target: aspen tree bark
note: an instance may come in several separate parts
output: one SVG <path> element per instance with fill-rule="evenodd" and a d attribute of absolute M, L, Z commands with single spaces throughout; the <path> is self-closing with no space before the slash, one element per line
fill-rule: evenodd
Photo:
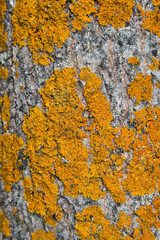
<path fill-rule="evenodd" d="M 131 239 L 160 239 L 160 44 L 160 0 L 23 0 L 0 0 L 0 146 L 1 182 L 0 201 L 0 238 L 4 240 L 22 240 L 55 239 L 59 240 L 98 239 L 102 240 Z"/>

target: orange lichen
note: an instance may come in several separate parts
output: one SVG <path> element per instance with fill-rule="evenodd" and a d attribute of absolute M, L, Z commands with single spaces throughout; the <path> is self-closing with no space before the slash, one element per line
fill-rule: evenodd
<path fill-rule="evenodd" d="M 160 137 L 160 108 L 154 107 L 153 109 L 150 105 L 148 108 L 144 108 L 138 111 L 136 111 L 134 112 L 135 116 L 135 125 L 137 129 L 137 133 L 141 134 L 143 132 L 147 133 L 149 136 L 149 142 L 152 143 L 155 148 L 157 148 L 159 145 L 160 139 L 159 135 Z"/>
<path fill-rule="evenodd" d="M 23 140 L 16 135 L 14 134 L 9 134 L 9 135 L 5 133 L 5 134 L 0 136 L 0 162 L 2 165 L 0 172 L 4 183 L 5 184 L 4 189 L 7 192 L 11 191 L 13 184 L 20 180 L 21 176 L 21 171 L 19 171 L 18 166 L 18 158 L 19 150 L 22 149 L 23 145 Z"/>
<path fill-rule="evenodd" d="M 11 102 L 9 97 L 7 96 L 9 95 L 4 95 L 4 97 L 1 97 L 0 100 L 0 119 L 1 117 L 4 124 L 4 131 L 7 131 L 8 128 L 10 123 L 10 104 Z"/>
<path fill-rule="evenodd" d="M 24 88 L 24 86 L 22 85 L 20 85 L 19 89 L 21 92 Z"/>
<path fill-rule="evenodd" d="M 136 98 L 136 104 L 143 100 L 150 101 L 150 100 L 152 97 L 152 77 L 149 75 L 143 75 L 143 73 L 137 73 L 137 74 L 134 81 L 130 83 L 130 88 L 129 86 L 128 92 L 130 96 Z"/>
<path fill-rule="evenodd" d="M 19 64 L 20 63 L 15 61 L 15 68 L 18 68 Z"/>
<path fill-rule="evenodd" d="M 3 78 L 1 79 L 6 80 L 8 77 L 8 69 L 4 67 L 4 68 L 0 66 L 0 78 Z"/>
<path fill-rule="evenodd" d="M 160 190 L 160 152 L 159 148 L 160 144 L 160 108 L 152 108 L 151 106 L 134 112 L 134 126 L 131 130 L 124 126 L 119 129 L 112 127 L 112 113 L 110 110 L 110 105 L 107 101 L 101 90 L 102 80 L 88 68 L 81 68 L 79 75 L 74 68 L 65 68 L 61 70 L 55 70 L 54 74 L 46 81 L 46 85 L 39 91 L 42 97 L 42 110 L 37 107 L 30 108 L 30 115 L 24 117 L 23 130 L 27 136 L 26 149 L 25 154 L 30 160 L 29 165 L 31 172 L 30 177 L 25 177 L 23 182 L 24 188 L 24 196 L 28 203 L 28 211 L 35 212 L 43 216 L 47 224 L 55 226 L 56 222 L 60 220 L 62 216 L 61 208 L 57 205 L 58 193 L 58 188 L 56 184 L 56 180 L 61 181 L 64 187 L 63 194 L 72 197 L 77 197 L 81 194 L 85 197 L 95 200 L 105 197 L 108 190 L 113 200 L 121 204 L 126 202 L 126 194 L 127 190 L 133 196 L 137 195 L 143 196 Z M 121 236 L 121 232 L 130 232 L 132 225 L 132 218 L 121 211 L 118 222 L 113 226 L 105 218 L 100 208 L 96 206 L 86 208 L 82 213 L 77 213 L 76 229 L 80 239 L 105 239 L 104 236 L 109 236 L 108 239 L 133 239 L 129 236 Z M 151 76 L 144 76 L 141 72 L 134 81 L 135 89 L 142 85 L 143 79 L 147 82 L 146 87 L 151 92 L 152 85 Z M 142 239 L 140 234 L 144 231 L 144 237 L 148 234 L 146 228 L 140 222 L 139 227 L 135 228 L 133 234 L 136 239 Z M 82 92 L 84 99 L 80 99 L 77 90 L 77 81 L 83 82 Z M 141 89 L 134 93 L 136 98 L 140 92 L 141 97 L 136 99 L 137 101 L 146 100 Z M 153 204 L 156 212 L 159 205 L 157 198 Z M 88 141 L 86 148 L 84 139 Z M 132 84 L 128 90 L 131 91 Z M 138 211 L 137 216 L 141 217 Z M 149 232 L 151 238 L 147 239 L 152 239 L 151 233 Z M 119 154 L 120 151 L 125 154 Z M 141 84 L 137 81 L 140 79 Z M 153 224 L 157 224 L 155 220 Z"/>
<path fill-rule="evenodd" d="M 105 214 L 103 213 L 101 208 L 97 206 L 90 206 L 86 208 L 85 208 L 82 213 L 77 213 L 76 215 L 77 221 L 75 225 L 76 231 L 77 229 L 77 235 L 78 233 L 80 239 L 84 240 L 88 240 L 101 239 L 101 240 L 106 239 L 112 240 L 119 239 L 120 234 L 119 230 L 114 227 L 109 221 L 105 219 Z"/>
<path fill-rule="evenodd" d="M 31 180 L 28 176 L 24 179 L 23 184 L 25 189 L 24 196 L 28 203 L 28 210 L 31 212 L 35 212 L 39 214 L 43 215 L 47 223 L 55 227 L 56 220 L 52 218 L 52 215 L 55 214 L 57 219 L 61 218 L 62 215 L 60 206 L 56 205 L 57 201 L 58 189 L 54 182 L 54 178 L 53 177 L 54 171 L 52 167 L 52 164 L 56 155 L 55 147 L 56 149 L 56 143 L 49 141 L 51 140 L 47 134 L 47 128 L 45 116 L 43 112 L 37 107 L 30 109 L 30 117 L 25 116 L 24 121 L 23 130 L 26 134 L 28 138 L 26 145 L 26 153 L 30 159 L 30 163 L 29 163 L 31 170 Z M 48 149 L 52 152 L 51 157 L 44 154 L 46 150 L 50 155 L 50 153 Z M 47 156 L 47 161 L 45 160 Z"/>
<path fill-rule="evenodd" d="M 159 7 L 157 7 L 151 11 L 146 11 L 141 7 L 143 6 L 138 5 L 138 8 L 140 12 L 140 14 L 143 18 L 143 20 L 142 24 L 143 28 L 150 31 L 151 32 L 153 32 L 153 34 L 157 34 L 159 38 L 160 36 L 160 14 Z M 155 2 L 155 6 L 156 5 L 158 5 L 158 3 L 156 4 L 156 0 Z"/>
<path fill-rule="evenodd" d="M 11 233 L 9 226 L 9 222 L 7 218 L 6 218 L 3 210 L 1 210 L 0 215 L 0 230 L 4 235 L 4 236 L 8 237 L 12 234 Z"/>
<path fill-rule="evenodd" d="M 114 141 L 116 143 L 117 147 L 119 147 L 123 149 L 124 151 L 128 151 L 132 150 L 130 149 L 135 138 L 135 131 L 131 129 L 129 129 L 125 126 L 124 126 L 120 129 L 121 133 Z"/>
<path fill-rule="evenodd" d="M 157 6 L 160 5 L 160 0 L 152 0 L 153 5 Z"/>
<path fill-rule="evenodd" d="M 79 75 L 80 81 L 87 81 L 83 91 L 87 102 L 87 108 L 80 104 L 80 100 L 77 94 L 76 78 L 74 77 L 77 71 L 72 68 L 66 68 L 62 70 L 56 70 L 49 80 L 46 81 L 46 85 L 40 91 L 43 100 L 42 104 L 47 113 L 45 114 L 37 107 L 30 109 L 30 116 L 24 118 L 24 122 L 23 129 L 28 138 L 26 148 L 26 153 L 30 160 L 30 165 L 32 173 L 32 178 L 33 186 L 28 188 L 27 185 L 25 192 L 32 188 L 37 184 L 37 180 L 33 181 L 35 174 L 41 173 L 42 176 L 46 170 L 60 179 L 64 186 L 64 194 L 75 197 L 81 194 L 86 197 L 90 197 L 94 200 L 105 196 L 105 191 L 101 189 L 103 185 L 101 180 L 102 176 L 106 188 L 110 191 L 114 199 L 119 202 L 125 202 L 125 196 L 121 189 L 119 178 L 123 176 L 120 170 L 124 159 L 114 155 L 108 159 L 110 151 L 114 150 L 114 145 L 112 141 L 117 131 L 111 127 L 112 116 L 109 105 L 100 90 L 101 83 L 101 79 L 99 78 L 87 68 L 81 70 Z M 88 150 L 83 144 L 83 139 L 89 136 L 81 129 L 83 128 L 92 133 L 90 141 L 92 149 L 89 154 L 93 154 L 93 162 L 89 171 L 87 162 L 88 160 Z M 89 111 L 94 120 L 90 126 L 86 128 L 86 123 L 87 119 L 83 118 L 82 114 L 85 109 Z M 28 192 L 25 198 L 30 202 L 28 207 L 30 211 L 35 211 L 44 216 L 44 211 L 36 208 L 32 201 L 32 205 Z M 48 159 L 47 162 L 49 164 L 40 163 L 44 157 Z M 117 166 L 117 171 L 111 171 L 113 165 Z M 53 163 L 54 171 L 50 168 Z M 40 164 L 43 168 L 38 167 Z M 94 171 L 95 168 L 100 170 Z"/>
<path fill-rule="evenodd" d="M 54 163 L 56 174 L 62 181 L 65 187 L 64 193 L 76 197 L 83 192 L 88 192 L 85 188 L 88 182 L 87 178 L 88 170 L 87 162 L 88 152 L 87 148 L 83 144 L 83 139 L 87 135 L 80 129 L 86 125 L 86 119 L 82 117 L 82 113 L 84 110 L 84 106 L 78 102 L 80 102 L 77 92 L 76 80 L 75 75 L 77 71 L 72 68 L 65 68 L 62 70 L 56 70 L 54 74 L 47 82 L 46 86 L 40 91 L 43 99 L 42 103 L 43 107 L 47 109 L 48 129 L 48 134 L 52 136 L 53 141 L 56 141 L 57 148 L 58 152 L 58 156 Z"/>
<path fill-rule="evenodd" d="M 131 216 L 129 216 L 122 211 L 121 211 L 119 215 L 119 219 L 116 224 L 118 228 L 122 229 L 122 231 L 125 227 L 128 231 L 129 230 L 132 223 L 131 220 Z"/>
<path fill-rule="evenodd" d="M 17 212 L 17 208 L 16 207 L 13 211 L 14 216 Z"/>
<path fill-rule="evenodd" d="M 15 76 L 17 80 L 19 76 L 19 72 L 17 71 L 16 70 L 15 75 Z"/>
<path fill-rule="evenodd" d="M 160 225 L 159 217 L 157 213 L 158 212 L 154 212 L 152 206 L 148 205 L 144 206 L 140 206 L 140 210 L 139 208 L 136 212 L 136 214 L 139 218 L 137 219 L 137 223 L 138 221 L 140 227 L 137 230 L 134 234 L 134 238 L 138 240 L 143 239 L 148 239 L 155 240 L 157 239 L 154 235 L 152 231 L 152 227 L 155 226 L 157 230 L 159 229 Z"/>
<path fill-rule="evenodd" d="M 140 62 L 137 56 L 129 58 L 128 59 L 128 63 L 135 65 L 139 64 L 140 66 Z M 134 66 L 135 71 L 136 69 L 136 67 Z"/>
<path fill-rule="evenodd" d="M 6 51 L 6 47 L 7 33 L 4 28 L 3 20 L 5 11 L 7 10 L 6 1 L 7 0 L 1 0 L 0 13 L 0 51 Z"/>
<path fill-rule="evenodd" d="M 63 44 L 70 34 L 68 27 L 67 19 L 68 15 L 64 11 L 65 4 L 66 0 L 61 0 L 57 1 L 55 0 L 51 1 L 47 0 L 31 0 L 33 1 L 27 0 L 17 0 L 14 9 L 14 13 L 12 17 L 13 30 L 13 34 L 14 44 L 18 44 L 20 48 L 28 44 L 29 47 L 33 55 L 33 61 L 42 65 L 47 65 L 53 60 L 52 55 L 53 49 L 53 45 L 56 44 L 58 48 Z"/>
<path fill-rule="evenodd" d="M 154 108 L 150 107 L 139 110 L 134 112 L 135 116 L 134 122 L 135 124 L 135 128 L 138 134 L 132 145 L 133 155 L 128 167 L 129 171 L 127 174 L 127 178 L 122 182 L 123 187 L 125 191 L 130 191 L 134 195 L 143 195 L 153 193 L 156 189 L 158 183 L 158 188 L 160 188 L 159 176 L 160 174 L 160 157 L 159 153 L 160 137 L 160 108 Z"/>
<path fill-rule="evenodd" d="M 52 239 L 53 240 L 57 238 L 54 237 L 54 233 L 52 232 L 46 232 L 42 230 L 38 229 L 40 230 L 35 231 L 37 232 L 33 232 L 31 233 L 32 239 L 33 240 L 51 240 Z"/>
<path fill-rule="evenodd" d="M 159 88 L 160 88 L 160 83 L 156 83 L 156 87 Z"/>
<path fill-rule="evenodd" d="M 154 56 L 152 59 L 153 64 L 152 62 L 151 64 L 148 68 L 152 70 L 153 71 L 154 70 L 158 70 L 159 72 L 160 68 L 160 57 L 158 61 Z"/>
<path fill-rule="evenodd" d="M 115 201 L 120 202 L 125 202 L 125 195 L 121 188 L 119 178 L 122 177 L 121 167 L 124 159 L 120 157 L 113 154 L 109 157 L 110 154 L 115 148 L 113 141 L 118 130 L 111 127 L 112 115 L 109 102 L 107 102 L 100 89 L 102 83 L 101 79 L 96 76 L 96 74 L 92 73 L 89 68 L 82 68 L 79 75 L 81 81 L 86 81 L 83 92 L 86 100 L 87 105 L 87 109 L 86 109 L 89 113 L 89 117 L 93 119 L 93 120 L 89 127 L 85 128 L 91 133 L 90 144 L 92 148 L 90 152 L 93 155 L 90 169 L 91 179 L 96 179 L 100 181 L 102 186 L 104 185 L 105 187 L 110 193 Z M 105 192 L 101 192 L 101 197 L 104 197 Z M 116 169 L 112 172 L 112 167 Z"/>
<path fill-rule="evenodd" d="M 71 4 L 70 8 L 72 12 L 75 16 L 73 20 L 71 21 L 73 28 L 73 30 L 71 31 L 77 30 L 81 31 L 82 29 L 82 27 L 87 27 L 86 23 L 91 22 L 91 20 L 88 16 L 92 13 L 95 13 L 94 1 L 92 0 L 80 0 L 78 1 L 72 0 L 72 4 Z"/>
<path fill-rule="evenodd" d="M 125 26 L 125 22 L 130 20 L 130 18 L 132 15 L 132 9 L 134 5 L 134 0 L 98 0 L 100 4 L 99 11 L 98 15 L 100 24 L 106 26 L 109 24 L 111 24 L 115 29 L 124 27 Z"/>
<path fill-rule="evenodd" d="M 134 150 L 133 155 L 133 157 L 128 167 L 129 171 L 127 174 L 127 178 L 123 180 L 122 184 L 125 191 L 130 191 L 133 196 L 137 195 L 141 196 L 142 195 L 153 193 L 156 188 L 158 182 L 160 170 L 159 167 L 160 159 L 155 156 L 156 152 L 155 148 L 148 144 L 148 139 L 147 135 L 142 135 L 141 139 L 137 139 L 133 145 L 131 146 Z"/>

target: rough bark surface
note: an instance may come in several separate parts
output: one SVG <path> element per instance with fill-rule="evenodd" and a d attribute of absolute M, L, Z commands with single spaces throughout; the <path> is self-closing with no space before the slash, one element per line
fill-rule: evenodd
<path fill-rule="evenodd" d="M 88 239 L 160 239 L 160 211 L 160 167 L 160 58 L 159 35 L 142 26 L 143 17 L 136 5 L 140 4 L 145 11 L 153 11 L 156 7 L 160 7 L 159 2 L 149 0 L 139 1 L 135 0 L 130 20 L 125 22 L 125 26 L 116 29 L 110 24 L 104 27 L 98 20 L 93 11 L 89 17 L 92 21 L 80 30 L 72 31 L 71 19 L 74 15 L 69 8 L 72 1 L 66 1 L 65 12 L 69 14 L 69 27 L 70 34 L 60 48 L 55 45 L 51 55 L 54 61 L 47 65 L 36 64 L 33 60 L 33 54 L 29 48 L 28 43 L 20 48 L 14 45 L 12 18 L 17 1 L 11 0 L 6 0 L 6 9 L 3 20 L 5 29 L 7 33 L 6 50 L 0 52 L 0 67 L 7 68 L 8 74 L 7 79 L 0 78 L 0 99 L 1 114 L 4 110 L 4 96 L 7 95 L 11 101 L 9 125 L 6 131 L 6 122 L 1 115 L 0 128 L 1 140 L 1 167 L 7 161 L 13 161 L 13 156 L 9 159 L 5 153 L 8 149 L 14 147 L 15 142 L 20 145 L 16 159 L 17 170 L 15 174 L 20 174 L 20 178 L 6 191 L 5 186 L 5 181 L 2 176 L 1 187 L 1 207 L 5 217 L 1 215 L 1 238 L 5 240 L 10 239 L 16 240 L 45 239 L 69 240 Z M 78 138 L 82 140 L 88 155 L 86 162 L 88 169 L 88 174 L 97 167 L 98 175 L 86 176 L 92 183 L 92 194 L 82 189 L 77 197 L 66 192 L 65 181 L 59 174 L 57 159 L 51 165 L 50 177 L 57 189 L 55 195 L 56 203 L 61 209 L 62 217 L 58 221 L 56 213 L 49 216 L 55 221 L 55 226 L 47 224 L 41 211 L 28 210 L 29 201 L 24 196 L 25 191 L 24 180 L 27 176 L 32 179 L 32 162 L 26 149 L 28 139 L 37 140 L 42 128 L 37 129 L 37 134 L 28 136 L 24 129 L 27 123 L 23 120 L 26 115 L 30 118 L 32 109 L 37 106 L 40 112 L 35 113 L 34 121 L 30 123 L 30 133 L 34 130 L 34 126 L 41 121 L 41 126 L 45 125 L 48 117 L 47 113 L 48 109 L 43 102 L 47 92 L 43 89 L 48 84 L 47 81 L 57 69 L 61 70 L 65 68 L 71 68 L 75 69 L 76 89 L 79 102 L 75 109 L 82 103 L 84 109 L 80 117 L 85 118 L 85 123 L 76 127 L 86 135 Z M 91 68 L 91 73 L 97 74 L 91 78 L 98 82 L 97 78 L 101 78 L 101 85 L 96 94 L 101 98 L 100 91 L 103 95 L 112 113 L 113 119 L 109 117 L 110 112 L 106 110 L 107 105 L 104 106 L 110 127 L 107 126 L 106 134 L 111 134 L 110 140 L 106 140 L 108 146 L 101 140 L 106 137 L 97 131 L 104 129 L 105 121 L 101 122 L 95 112 L 98 104 L 96 96 L 94 106 L 89 105 L 90 100 L 85 92 L 85 87 L 89 83 L 81 78 L 80 74 L 85 67 Z M 147 75 L 151 76 L 143 90 L 139 90 L 141 86 L 132 84 L 136 77 L 141 81 L 137 74 L 143 73 L 142 78 L 146 79 Z M 61 136 L 53 141 L 57 144 L 57 158 L 61 158 L 62 164 L 70 164 L 68 158 L 63 157 L 60 143 L 56 142 Z M 100 160 L 101 156 L 97 153 L 96 144 L 92 138 L 93 134 L 101 146 L 106 146 L 106 155 Z M 108 167 L 111 175 L 122 173 L 116 177 L 109 186 L 108 173 L 103 177 Z M 44 142 L 41 149 L 35 147 L 35 157 L 49 146 Z M 140 60 L 137 64 L 129 63 L 129 58 L 136 57 Z M 133 162 L 139 168 L 144 167 L 143 175 L 138 174 Z M 95 1 L 94 6 L 97 12 L 99 7 L 104 1 Z M 147 92 L 147 97 L 143 97 L 138 101 L 137 91 L 142 97 L 142 91 Z M 18 136 L 13 139 L 1 139 L 6 135 Z M 74 187 L 73 177 L 68 183 L 73 191 Z M 113 154 L 115 158 L 123 159 L 122 164 L 116 163 L 120 160 L 112 160 Z M 53 120 L 59 130 L 61 123 L 57 124 L 58 117 Z M 120 199 L 124 193 L 124 201 L 117 198 L 116 193 L 116 187 Z M 51 128 L 48 123 L 46 130 L 51 135 Z M 32 233 L 43 230 L 39 237 Z M 129 183 L 130 172 L 132 172 L 133 182 Z M 103 166 L 103 161 L 111 161 L 112 163 Z M 102 174 L 98 173 L 101 163 L 103 168 Z M 15 166 L 6 170 L 14 172 L 16 168 Z M 4 225 L 5 218 L 10 222 L 8 226 Z M 45 120 L 39 118 L 42 111 Z M 58 92 L 52 99 L 58 99 Z M 48 161 L 47 154 L 42 161 Z M 50 231 L 54 233 L 54 237 L 49 235 Z M 22 138 L 23 144 L 16 138 Z M 158 61 L 153 65 L 153 58 Z M 10 234 L 4 231 L 9 228 Z M 151 82 L 151 98 L 149 90 Z M 79 149 L 83 148 L 77 147 L 77 157 Z M 75 154 L 69 148 L 70 154 Z M 98 198 L 96 191 L 100 191 Z M 98 183 L 92 182 L 94 178 Z M 142 178 L 138 182 L 137 177 Z M 144 109 L 143 114 L 139 111 Z M 88 189 L 87 183 L 84 188 Z M 38 92 L 43 88 L 42 93 Z M 113 146 L 108 147 L 112 142 Z M 62 120 L 64 115 L 60 115 Z M 6 171 L 3 167 L 1 171 Z M 143 181 L 143 176 L 147 181 Z M 86 232 L 91 232 L 88 236 Z M 52 110 L 52 101 L 50 106 Z M 146 83 L 142 81 L 142 85 Z"/>

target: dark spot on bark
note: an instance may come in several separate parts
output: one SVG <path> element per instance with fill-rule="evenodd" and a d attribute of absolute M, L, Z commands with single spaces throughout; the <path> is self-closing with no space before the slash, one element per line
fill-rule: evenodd
<path fill-rule="evenodd" d="M 152 54 L 155 58 L 157 55 L 157 50 L 155 49 L 153 51 L 152 49 Z"/>
<path fill-rule="evenodd" d="M 121 46 L 122 48 L 123 44 L 123 43 L 120 39 L 118 42 L 119 46 Z"/>

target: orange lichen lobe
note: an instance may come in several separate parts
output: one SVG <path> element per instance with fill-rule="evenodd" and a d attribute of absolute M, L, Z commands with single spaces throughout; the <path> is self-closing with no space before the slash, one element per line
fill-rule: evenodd
<path fill-rule="evenodd" d="M 132 224 L 131 220 L 131 216 L 129 216 L 122 211 L 119 213 L 119 219 L 116 224 L 118 228 L 122 229 L 127 228 L 125 229 L 129 230 L 131 224 Z"/>
<path fill-rule="evenodd" d="M 137 73 L 137 74 L 134 81 L 130 83 L 130 88 L 129 86 L 128 92 L 130 96 L 136 98 L 136 104 L 143 100 L 148 101 L 152 98 L 152 79 L 151 75 L 145 75 L 142 73 Z"/>
<path fill-rule="evenodd" d="M 3 78 L 1 79 L 6 80 L 8 77 L 8 70 L 5 66 L 4 68 L 0 66 L 0 78 Z"/>
<path fill-rule="evenodd" d="M 132 129 L 124 126 L 119 129 L 112 127 L 112 122 L 113 118 L 109 103 L 101 91 L 102 81 L 95 73 L 92 73 L 90 68 L 85 67 L 80 70 L 79 75 L 74 68 L 65 68 L 61 70 L 55 70 L 54 74 L 46 81 L 46 84 L 40 91 L 43 109 L 36 107 L 30 109 L 30 115 L 24 117 L 23 130 L 27 136 L 25 156 L 29 158 L 29 165 L 31 172 L 30 177 L 25 177 L 23 182 L 24 190 L 24 196 L 28 203 L 28 211 L 34 212 L 43 216 L 47 224 L 54 226 L 62 217 L 61 207 L 57 205 L 57 202 L 59 194 L 56 180 L 61 181 L 64 187 L 63 194 L 72 197 L 77 197 L 82 194 L 85 197 L 95 200 L 106 197 L 106 192 L 109 192 L 113 200 L 121 204 L 127 202 L 126 192 L 128 192 L 133 196 L 144 196 L 160 189 L 160 182 L 159 178 L 160 172 L 160 152 L 159 148 L 160 144 L 160 111 L 158 107 L 153 108 L 150 106 L 134 112 L 134 124 Z M 121 236 L 122 231 L 129 233 L 132 227 L 132 217 L 122 212 L 120 214 L 115 226 L 111 225 L 100 208 L 96 206 L 90 206 L 81 213 L 76 214 L 77 221 L 75 226 L 80 239 L 107 239 L 103 236 L 107 236 L 110 239 L 132 239 L 128 236 Z M 146 81 L 146 89 L 152 91 L 152 83 L 151 76 L 140 73 L 135 78 L 134 85 L 134 90 L 141 87 L 142 83 Z M 145 227 L 140 222 L 139 226 L 134 229 L 133 234 L 135 239 L 141 239 L 143 230 L 145 238 L 152 239 L 152 232 Z M 79 98 L 77 82 L 83 82 L 82 91 L 85 101 Z M 134 96 L 142 95 L 136 101 L 147 100 L 143 95 L 143 91 L 138 89 Z M 148 225 L 150 229 L 154 225 L 158 226 L 157 219 L 154 214 L 150 214 L 154 224 Z M 158 212 L 159 201 L 157 198 L 153 203 L 154 209 Z M 86 148 L 84 139 L 87 139 L 89 143 Z M 141 217 L 138 211 L 137 216 Z M 121 149 L 121 153 L 117 152 Z M 35 240 L 37 236 L 35 233 Z"/>
<path fill-rule="evenodd" d="M 140 12 L 140 14 L 143 18 L 143 20 L 142 24 L 143 28 L 150 31 L 151 32 L 153 32 L 153 34 L 157 34 L 159 38 L 160 36 L 160 14 L 159 7 L 156 7 L 156 8 L 151 11 L 146 11 L 141 7 L 143 6 L 138 5 L 138 8 Z M 156 6 L 159 4 L 156 1 L 154 2 Z"/>
<path fill-rule="evenodd" d="M 132 150 L 130 149 L 135 138 L 135 131 L 131 129 L 128 129 L 127 126 L 124 126 L 120 129 L 121 133 L 114 141 L 116 143 L 117 147 L 119 147 L 123 149 L 124 151 L 128 151 Z"/>
<path fill-rule="evenodd" d="M 35 231 L 37 232 L 33 232 L 31 233 L 32 239 L 33 240 L 52 240 L 50 239 L 54 240 L 55 239 L 54 235 L 56 235 L 52 232 L 46 232 L 42 230 L 38 229 L 40 230 Z"/>
<path fill-rule="evenodd" d="M 54 43 L 59 47 L 63 44 L 70 34 L 67 21 L 68 15 L 64 11 L 65 4 L 66 0 L 61 0 L 57 1 L 55 0 L 51 1 L 47 0 L 43 1 L 31 0 L 33 1 L 25 0 L 17 0 L 14 9 L 14 13 L 12 17 L 13 30 L 13 34 L 14 44 L 18 44 L 20 47 L 28 45 L 33 55 L 33 61 L 42 65 L 47 65 L 53 60 L 52 56 L 53 48 Z"/>
<path fill-rule="evenodd" d="M 6 9 L 7 11 L 6 0 L 1 0 L 0 13 L 0 51 L 6 51 L 6 47 L 7 33 L 4 28 L 3 20 Z"/>
<path fill-rule="evenodd" d="M 160 5 L 160 0 L 152 0 L 153 5 L 157 6 Z"/>
<path fill-rule="evenodd" d="M 90 206 L 86 208 L 85 208 L 82 213 L 77 213 L 76 215 L 77 221 L 75 227 L 80 238 L 80 239 L 84 240 L 103 239 L 108 239 L 112 240 L 119 239 L 120 234 L 119 230 L 114 227 L 116 226 L 111 225 L 111 224 L 107 219 L 106 221 L 105 215 L 100 207 L 96 206 Z"/>
<path fill-rule="evenodd" d="M 36 212 L 37 214 L 41 214 L 45 218 L 47 223 L 55 226 L 56 221 L 51 217 L 55 213 L 60 219 L 62 215 L 60 206 L 56 205 L 57 201 L 58 189 L 54 182 L 54 178 L 52 176 L 54 173 L 52 166 L 53 161 L 56 156 L 56 145 L 54 142 L 50 142 L 51 139 L 47 135 L 47 130 L 45 114 L 37 107 L 30 109 L 30 117 L 25 116 L 24 119 L 23 131 L 25 132 L 28 138 L 26 145 L 26 150 L 25 154 L 29 157 L 30 161 L 29 165 L 31 169 L 31 180 L 28 176 L 24 178 L 23 185 L 25 189 L 24 192 L 24 196 L 28 203 L 28 210 L 31 212 Z M 48 152 L 48 156 L 44 154 Z M 47 151 L 48 149 L 51 153 Z M 45 160 L 47 156 L 47 161 Z"/>
<path fill-rule="evenodd" d="M 17 213 L 17 209 L 16 207 L 13 211 L 13 215 L 15 215 Z"/>
<path fill-rule="evenodd" d="M 89 112 L 89 116 L 93 118 L 93 120 L 90 126 L 86 128 L 91 134 L 90 139 L 90 144 L 92 148 L 90 152 L 92 155 L 92 161 L 90 169 L 90 179 L 97 179 L 97 184 L 99 180 L 100 182 L 95 186 L 93 185 L 94 189 L 99 193 L 101 197 L 105 197 L 105 191 L 100 191 L 99 187 L 103 185 L 108 190 L 115 201 L 120 202 L 125 202 L 125 195 L 121 188 L 120 184 L 119 179 L 122 175 L 121 171 L 119 171 L 123 163 L 123 158 L 117 156 L 113 154 L 109 158 L 109 153 L 115 149 L 113 141 L 117 132 L 117 129 L 111 127 L 111 122 L 113 118 L 110 110 L 110 106 L 109 102 L 107 102 L 100 89 L 102 84 L 102 79 L 98 78 L 96 74 L 92 73 L 90 69 L 86 67 L 86 68 L 81 69 L 79 76 L 81 81 L 86 81 L 83 92 L 86 100 L 87 106 L 87 111 Z M 112 171 L 112 167 L 115 163 L 116 167 L 116 171 Z M 91 184 L 93 180 L 90 180 Z"/>
<path fill-rule="evenodd" d="M 20 85 L 19 89 L 21 92 L 24 88 L 24 86 L 22 85 Z"/>
<path fill-rule="evenodd" d="M 13 184 L 19 181 L 21 177 L 21 171 L 19 171 L 18 166 L 18 158 L 19 150 L 22 149 L 23 145 L 23 140 L 16 135 L 14 134 L 9 134 L 9 135 L 5 133 L 5 134 L 0 136 L 0 162 L 2 165 L 0 172 L 4 183 L 5 184 L 4 189 L 7 192 L 11 191 Z"/>
<path fill-rule="evenodd" d="M 15 76 L 17 80 L 19 76 L 19 72 L 17 71 L 16 70 L 15 75 Z"/>
<path fill-rule="evenodd" d="M 75 16 L 71 22 L 72 26 L 73 26 L 73 30 L 71 31 L 77 30 L 81 31 L 82 29 L 82 27 L 87 27 L 86 23 L 91 22 L 91 20 L 88 16 L 92 13 L 95 13 L 96 11 L 94 5 L 94 1 L 92 0 L 80 0 L 78 1 L 72 0 L 72 4 L 71 4 L 70 8 L 72 12 Z"/>
<path fill-rule="evenodd" d="M 7 131 L 8 128 L 10 123 L 10 106 L 11 102 L 9 97 L 7 96 L 9 95 L 4 95 L 4 97 L 1 97 L 0 100 L 0 119 L 1 117 L 4 124 L 4 131 Z"/>
<path fill-rule="evenodd" d="M 154 235 L 152 231 L 152 227 L 155 226 L 157 230 L 158 230 L 160 226 L 159 215 L 156 211 L 154 211 L 151 205 L 148 205 L 144 206 L 140 206 L 140 210 L 139 208 L 136 212 L 136 215 L 138 215 L 137 222 L 138 222 L 140 227 L 139 226 L 140 231 L 136 231 L 138 232 L 134 234 L 135 239 L 151 239 L 155 240 L 157 239 Z"/>
<path fill-rule="evenodd" d="M 56 175 L 61 179 L 65 187 L 65 194 L 75 196 L 75 197 L 84 191 L 87 192 L 85 188 L 87 184 L 87 176 L 88 172 L 87 161 L 88 152 L 87 148 L 83 144 L 83 139 L 87 135 L 80 129 L 86 125 L 86 119 L 82 117 L 82 113 L 84 110 L 84 106 L 81 104 L 79 104 L 80 100 L 77 93 L 76 78 L 75 79 L 76 70 L 72 68 L 65 68 L 62 70 L 56 70 L 54 74 L 47 82 L 46 86 L 40 91 L 43 99 L 42 103 L 43 107 L 47 109 L 48 124 L 49 130 L 49 134 L 53 134 L 53 140 L 56 141 L 59 155 L 57 159 L 54 164 L 55 164 Z"/>
<path fill-rule="evenodd" d="M 159 149 L 160 137 L 160 108 L 154 107 L 149 106 L 148 108 L 142 108 L 141 110 L 133 112 L 135 116 L 134 123 L 137 135 L 131 147 L 133 151 L 133 156 L 129 164 L 128 168 L 129 170 L 127 174 L 127 178 L 123 180 L 122 184 L 125 191 L 130 191 L 132 195 L 139 195 L 139 196 L 152 193 L 159 187 L 160 161 Z"/>
<path fill-rule="evenodd" d="M 106 26 L 109 24 L 111 24 L 115 29 L 124 27 L 125 26 L 125 22 L 130 20 L 130 18 L 132 15 L 132 9 L 134 5 L 134 0 L 99 0 L 100 5 L 99 10 L 98 16 L 100 24 Z"/>
<path fill-rule="evenodd" d="M 15 61 L 15 68 L 18 68 L 19 64 L 20 63 Z"/>
<path fill-rule="evenodd" d="M 129 58 L 128 59 L 128 63 L 130 63 L 134 65 L 135 65 L 139 64 L 140 66 L 140 62 L 137 56 Z"/>
<path fill-rule="evenodd" d="M 154 56 L 152 59 L 152 63 L 151 64 L 148 68 L 152 70 L 152 71 L 155 70 L 156 70 L 160 71 L 160 57 L 158 61 Z"/>
<path fill-rule="evenodd" d="M 6 219 L 5 214 L 3 210 L 1 210 L 0 215 L 0 230 L 4 235 L 4 236 L 8 237 L 12 234 L 11 233 L 9 226 L 9 222 L 7 218 Z"/>

